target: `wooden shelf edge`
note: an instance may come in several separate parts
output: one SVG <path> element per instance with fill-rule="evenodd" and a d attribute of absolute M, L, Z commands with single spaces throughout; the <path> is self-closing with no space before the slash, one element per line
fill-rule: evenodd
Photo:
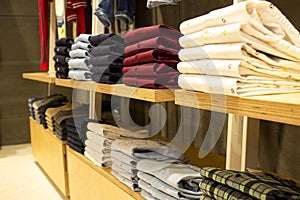
<path fill-rule="evenodd" d="M 125 192 L 129 195 L 138 200 L 144 200 L 144 199 L 140 194 L 140 192 L 135 192 L 122 183 L 112 175 L 110 174 L 111 170 L 112 169 L 108 168 L 105 169 L 97 166 L 93 163 L 87 158 L 83 155 L 75 151 L 67 146 L 67 152 L 71 154 L 93 169 L 94 170 L 106 178 Z"/>
<path fill-rule="evenodd" d="M 54 83 L 55 81 L 55 76 L 47 72 L 37 72 L 33 73 L 22 73 L 22 78 L 25 79 L 37 81 L 47 83 Z"/>

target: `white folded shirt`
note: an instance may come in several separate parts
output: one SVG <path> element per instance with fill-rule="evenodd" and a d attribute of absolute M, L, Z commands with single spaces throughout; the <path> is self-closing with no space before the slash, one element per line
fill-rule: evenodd
<path fill-rule="evenodd" d="M 110 144 L 109 146 L 106 146 L 100 145 L 94 142 L 89 139 L 88 139 L 84 141 L 86 142 L 85 143 L 86 147 L 87 147 L 92 150 L 101 154 L 106 154 L 111 152 Z"/>
<path fill-rule="evenodd" d="M 210 13 L 185 21 L 180 24 L 180 31 L 185 35 L 197 32 L 210 27 L 214 27 L 241 22 L 246 22 L 263 34 L 284 39 L 294 45 L 300 47 L 300 36 L 299 32 L 290 22 L 280 11 L 279 9 L 270 2 L 266 1 L 249 0 L 242 2 L 209 12 Z"/>
<path fill-rule="evenodd" d="M 178 83 L 182 89 L 198 91 L 208 93 L 221 94 L 225 95 L 238 96 L 250 96 L 272 94 L 284 93 L 299 92 L 300 90 L 300 86 L 299 82 L 295 81 L 286 81 L 282 79 L 278 79 L 263 77 L 255 77 L 251 76 L 243 78 L 235 78 L 216 76 L 202 75 L 198 75 L 182 74 L 179 76 Z"/>
<path fill-rule="evenodd" d="M 281 38 L 277 36 L 265 35 L 244 21 L 239 23 L 236 23 L 217 27 L 207 28 L 198 32 L 188 35 L 184 36 L 179 39 L 180 45 L 185 48 L 197 47 L 202 46 L 209 44 L 237 43 L 243 42 L 249 44 L 253 48 L 260 51 L 268 53 L 268 54 L 295 61 L 299 61 L 300 48 Z"/>
<path fill-rule="evenodd" d="M 109 139 L 104 137 L 99 134 L 96 133 L 92 131 L 87 131 L 87 133 L 86 134 L 88 139 L 93 142 L 100 146 L 101 146 L 109 147 L 109 149 L 111 145 L 114 140 L 113 139 Z"/>
<path fill-rule="evenodd" d="M 85 151 L 84 154 L 85 158 L 86 157 L 92 162 L 96 165 L 103 168 L 111 167 L 112 163 L 112 162 L 111 160 L 100 162 L 93 157 L 88 151 Z"/>

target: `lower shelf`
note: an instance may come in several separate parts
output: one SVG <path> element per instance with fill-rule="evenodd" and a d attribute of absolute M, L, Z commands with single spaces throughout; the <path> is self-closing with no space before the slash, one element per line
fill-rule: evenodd
<path fill-rule="evenodd" d="M 30 117 L 29 122 L 30 120 L 30 129 L 32 149 L 32 153 L 36 161 L 50 178 L 57 187 L 65 196 L 69 196 L 68 176 L 67 172 L 66 157 L 66 146 L 64 142 L 60 140 L 50 131 L 45 129 L 32 118 Z"/>
<path fill-rule="evenodd" d="M 81 199 L 96 200 L 102 199 L 109 200 L 116 200 L 114 199 L 123 200 L 141 200 L 145 199 L 137 192 L 134 192 L 126 186 L 120 182 L 114 177 L 110 173 L 111 169 L 103 169 L 95 165 L 82 155 L 78 153 L 67 147 L 67 158 L 69 178 L 70 196 L 70 200 L 83 200 Z"/>

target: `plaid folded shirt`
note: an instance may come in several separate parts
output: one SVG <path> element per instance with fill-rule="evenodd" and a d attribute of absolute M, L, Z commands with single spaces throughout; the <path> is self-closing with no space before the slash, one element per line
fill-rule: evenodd
<path fill-rule="evenodd" d="M 238 199 L 249 200 L 257 199 L 255 198 L 253 198 L 243 193 L 228 186 L 221 184 L 210 179 L 209 179 L 206 178 L 201 180 L 199 185 L 202 192 L 213 199 L 222 200 L 226 199 L 227 200 L 234 200 Z"/>
<path fill-rule="evenodd" d="M 291 199 L 300 199 L 300 185 L 295 182 L 291 180 L 284 180 L 278 177 L 268 174 L 260 172 L 251 173 L 247 172 L 241 172 L 229 170 L 224 170 L 216 168 L 207 167 L 200 169 L 200 174 L 204 177 L 212 180 L 216 182 L 230 187 L 245 194 L 255 198 L 264 200 Z"/>

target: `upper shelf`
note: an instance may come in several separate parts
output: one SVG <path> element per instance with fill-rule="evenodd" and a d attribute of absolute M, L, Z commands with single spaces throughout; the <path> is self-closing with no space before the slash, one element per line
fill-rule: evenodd
<path fill-rule="evenodd" d="M 22 78 L 32 80 L 48 83 L 54 83 L 55 81 L 55 76 L 49 73 L 45 72 L 40 72 L 38 73 L 24 73 L 22 74 Z"/>
<path fill-rule="evenodd" d="M 175 104 L 180 105 L 201 109 L 234 114 L 260 119 L 283 123 L 300 126 L 300 93 L 279 94 L 273 95 L 269 95 L 246 97 L 227 96 L 221 95 L 190 91 L 182 90 L 175 90 Z"/>
<path fill-rule="evenodd" d="M 154 89 L 140 88 L 127 86 L 123 84 L 108 84 L 96 83 L 92 81 L 77 81 L 69 79 L 55 79 L 55 84 L 58 86 L 67 87 L 85 90 L 94 91 L 98 93 L 108 94 L 118 96 L 126 97 L 141 100 L 152 102 L 161 102 L 174 101 L 174 91 L 173 91 L 166 89 Z"/>
<path fill-rule="evenodd" d="M 174 101 L 174 91 L 166 89 L 154 89 L 140 88 L 127 86 L 123 84 L 106 84 L 96 83 L 92 81 L 77 81 L 70 79 L 59 79 L 52 77 L 47 73 L 23 73 L 23 78 L 49 83 L 55 83 L 55 85 L 65 87 L 79 89 L 83 90 L 94 91 L 98 93 L 108 94 L 118 96 L 126 97 L 145 101 L 154 102 L 163 102 Z"/>

